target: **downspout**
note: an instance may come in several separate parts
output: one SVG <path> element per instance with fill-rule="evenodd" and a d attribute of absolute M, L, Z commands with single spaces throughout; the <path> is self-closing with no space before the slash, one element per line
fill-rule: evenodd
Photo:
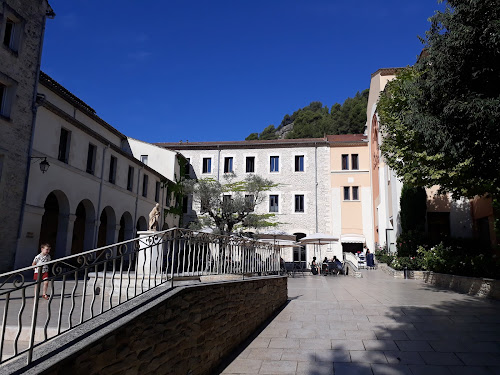
<path fill-rule="evenodd" d="M 102 198 L 103 179 L 104 177 L 104 167 L 105 163 L 106 151 L 109 149 L 110 145 L 108 144 L 103 149 L 103 153 L 101 167 L 101 172 L 99 188 L 98 203 L 94 227 L 95 225 L 94 236 L 94 248 L 97 248 L 98 236 L 100 221 L 101 204 Z"/>
<path fill-rule="evenodd" d="M 217 145 L 218 151 L 218 158 L 217 175 L 217 181 L 221 180 L 220 179 L 220 151 L 221 153 L 220 149 L 220 145 Z"/>
<path fill-rule="evenodd" d="M 135 227 L 137 227 L 137 220 L 138 208 L 139 192 L 139 188 L 141 171 L 142 171 L 144 167 L 142 165 L 141 167 L 138 171 L 138 180 L 136 190 L 136 197 L 135 206 L 134 219 Z"/>
<path fill-rule="evenodd" d="M 31 163 L 31 159 L 33 148 L 34 135 L 36 122 L 37 109 L 36 98 L 37 100 L 38 87 L 40 74 L 43 45 L 46 22 L 46 18 L 53 19 L 55 15 L 50 6 L 43 18 L 42 28 L 40 36 L 38 56 L 38 59 L 36 67 L 36 75 L 32 101 L 32 113 L 33 113 L 31 126 L 31 130 L 27 162 L 23 192 L 21 210 L 20 210 L 17 236 L 17 240 L 19 240 L 21 236 L 22 226 L 24 218 L 25 208 L 27 196 L 27 191 L 29 179 Z M 16 247 L 17 249 L 17 242 Z"/>
<path fill-rule="evenodd" d="M 161 195 L 161 202 L 160 206 L 161 210 L 160 221 L 158 230 L 163 230 L 163 226 L 165 218 L 164 219 L 165 214 L 164 210 L 165 196 L 165 186 L 161 186 L 163 185 L 160 179 Z"/>
<path fill-rule="evenodd" d="M 320 232 L 319 231 L 318 220 L 318 173 L 317 154 L 317 142 L 314 142 L 315 146 L 315 221 L 316 233 Z"/>

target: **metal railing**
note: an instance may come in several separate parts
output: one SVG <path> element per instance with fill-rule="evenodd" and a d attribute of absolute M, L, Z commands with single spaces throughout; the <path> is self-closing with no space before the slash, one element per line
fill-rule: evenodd
<path fill-rule="evenodd" d="M 280 249 L 270 244 L 237 237 L 200 233 L 185 229 L 174 228 L 122 242 L 48 262 L 41 265 L 24 268 L 0 275 L 0 314 L 1 318 L 0 345 L 0 363 L 27 352 L 27 364 L 31 363 L 34 347 L 103 313 L 159 285 L 174 287 L 174 280 L 195 279 L 202 276 L 217 275 L 263 275 L 280 273 Z M 36 281 L 32 280 L 34 270 L 38 267 L 38 275 L 42 275 L 42 266 L 49 266 L 48 289 L 48 300 L 40 299 L 42 285 L 45 281 L 40 277 Z"/>

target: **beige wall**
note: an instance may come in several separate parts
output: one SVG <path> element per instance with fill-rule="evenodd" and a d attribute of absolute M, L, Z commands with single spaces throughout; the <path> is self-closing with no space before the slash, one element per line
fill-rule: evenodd
<path fill-rule="evenodd" d="M 373 239 L 370 205 L 371 205 L 370 188 L 369 157 L 369 148 L 367 143 L 346 145 L 332 143 L 330 150 L 330 161 L 331 167 L 330 180 L 332 191 L 332 220 L 334 229 L 334 235 L 359 234 L 365 236 L 365 242 L 370 243 Z M 352 154 L 358 154 L 359 170 L 352 170 L 351 159 Z M 349 155 L 349 170 L 342 170 L 342 157 L 343 153 Z M 352 200 L 352 186 L 358 186 L 358 200 Z M 350 187 L 350 195 L 351 200 L 344 200 L 344 187 Z M 342 244 L 339 242 L 334 250 L 337 256 L 341 255 Z"/>

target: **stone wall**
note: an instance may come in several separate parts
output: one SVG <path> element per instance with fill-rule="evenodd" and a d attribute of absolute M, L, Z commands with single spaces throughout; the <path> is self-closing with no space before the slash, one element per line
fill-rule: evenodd
<path fill-rule="evenodd" d="M 457 292 L 479 297 L 486 297 L 498 300 L 500 300 L 500 280 L 484 278 L 478 278 L 428 272 L 424 278 L 425 282 L 441 288 L 453 290 Z"/>
<path fill-rule="evenodd" d="M 384 263 L 379 263 L 377 266 L 384 272 L 395 278 L 403 279 L 405 278 L 404 274 L 404 271 L 396 270 L 393 269 L 386 264 Z M 409 279 L 424 280 L 429 271 L 421 271 L 407 270 L 407 276 L 406 278 Z"/>
<path fill-rule="evenodd" d="M 127 312 L 122 305 L 100 316 L 101 321 L 93 322 L 95 333 L 88 326 L 85 331 L 80 328 L 71 333 L 75 339 L 69 339 L 64 335 L 45 344 L 53 348 L 51 353 L 45 347 L 37 351 L 44 353 L 42 358 L 34 358 L 37 365 L 22 371 L 28 374 L 83 374 L 87 375 L 100 374 L 209 374 L 236 348 L 278 309 L 287 301 L 287 277 L 270 277 L 181 287 L 153 298 L 144 305 L 140 300 L 144 295 L 134 299 L 129 303 L 139 307 L 137 312 L 129 307 Z M 114 317 L 119 312 L 120 316 Z"/>
<path fill-rule="evenodd" d="M 407 279 L 413 279 L 422 280 L 426 283 L 433 285 L 437 287 L 452 290 L 457 292 L 479 297 L 485 297 L 500 300 L 500 280 L 484 278 L 478 278 L 445 274 L 436 273 L 429 271 L 419 271 L 407 270 Z M 383 263 L 379 263 L 378 267 L 384 272 L 395 278 L 404 279 L 404 271 L 395 270 Z"/>
<path fill-rule="evenodd" d="M 7 93 L 0 104 L 0 217 L 0 239 L 0 252 L 2 256 L 0 260 L 0 273 L 11 270 L 13 266 L 21 208 L 23 203 L 23 196 L 32 130 L 33 112 L 33 100 L 39 67 L 38 63 L 40 54 L 41 41 L 47 7 L 46 1 L 34 0 L 1 0 L 0 5 L 0 35 L 3 42 L 7 19 L 15 21 L 15 36 L 12 48 L 0 42 L 0 83 L 6 87 Z M 32 168 L 33 173 L 41 173 L 37 163 L 33 163 Z"/>

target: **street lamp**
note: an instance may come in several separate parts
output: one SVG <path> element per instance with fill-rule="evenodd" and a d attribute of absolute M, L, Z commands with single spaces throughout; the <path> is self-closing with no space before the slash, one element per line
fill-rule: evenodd
<path fill-rule="evenodd" d="M 47 157 L 31 157 L 31 159 L 42 159 L 42 160 L 39 165 L 41 172 L 44 173 L 47 171 L 50 166 L 49 162 L 47 161 Z"/>

